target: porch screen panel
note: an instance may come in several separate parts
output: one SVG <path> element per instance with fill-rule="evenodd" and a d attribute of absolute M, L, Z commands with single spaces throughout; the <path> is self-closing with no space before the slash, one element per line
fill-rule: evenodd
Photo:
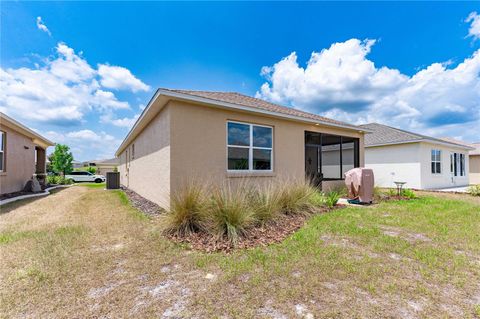
<path fill-rule="evenodd" d="M 357 139 L 348 137 L 342 137 L 342 178 L 346 172 L 358 166 L 356 162 L 357 155 L 356 152 L 358 152 L 358 144 L 357 146 L 358 141 Z"/>
<path fill-rule="evenodd" d="M 322 162 L 321 170 L 323 174 L 324 179 L 342 179 L 341 170 L 341 137 L 333 135 L 322 134 L 321 149 L 321 164 Z"/>

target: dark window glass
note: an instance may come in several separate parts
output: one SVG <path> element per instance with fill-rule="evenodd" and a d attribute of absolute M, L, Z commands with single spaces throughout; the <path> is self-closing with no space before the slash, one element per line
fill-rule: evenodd
<path fill-rule="evenodd" d="M 436 173 L 439 174 L 441 173 L 441 163 L 439 162 L 434 163 L 436 164 Z"/>
<path fill-rule="evenodd" d="M 458 175 L 457 171 L 458 173 L 458 165 L 457 167 L 458 159 L 458 154 L 456 153 L 454 153 L 454 176 L 457 176 Z"/>
<path fill-rule="evenodd" d="M 253 169 L 256 170 L 270 170 L 271 168 L 271 150 L 259 149 L 254 149 L 253 152 Z"/>
<path fill-rule="evenodd" d="M 431 162 L 431 173 L 434 174 L 435 174 L 435 163 L 433 162 Z"/>
<path fill-rule="evenodd" d="M 305 135 L 305 144 L 320 145 L 321 143 L 321 135 L 320 133 L 310 132 L 306 132 Z"/>
<path fill-rule="evenodd" d="M 340 152 L 341 138 L 342 137 L 338 136 L 324 134 L 322 137 L 321 162 L 322 174 L 325 179 L 338 179 L 342 178 L 341 173 L 341 156 Z"/>
<path fill-rule="evenodd" d="M 256 147 L 262 147 L 271 148 L 272 146 L 272 128 L 268 127 L 253 126 L 253 146 Z"/>
<path fill-rule="evenodd" d="M 230 145 L 245 146 L 250 146 L 250 126 L 248 125 L 237 123 L 233 123 L 229 122 L 228 125 L 228 144 Z"/>
<path fill-rule="evenodd" d="M 228 169 L 231 170 L 248 170 L 249 168 L 249 149 L 247 148 L 228 147 Z"/>

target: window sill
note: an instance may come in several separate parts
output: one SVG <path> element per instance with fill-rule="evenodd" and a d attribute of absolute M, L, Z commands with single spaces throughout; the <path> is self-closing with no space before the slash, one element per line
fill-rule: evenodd
<path fill-rule="evenodd" d="M 276 173 L 272 172 L 256 172 L 252 171 L 250 172 L 227 172 L 227 177 L 229 178 L 233 178 L 252 177 L 275 177 L 276 175 Z"/>
<path fill-rule="evenodd" d="M 7 174 L 7 172 L 0 172 L 0 176 L 6 176 Z"/>

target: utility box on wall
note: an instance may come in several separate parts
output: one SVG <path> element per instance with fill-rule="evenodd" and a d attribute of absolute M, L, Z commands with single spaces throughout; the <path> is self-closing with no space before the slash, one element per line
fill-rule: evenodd
<path fill-rule="evenodd" d="M 120 187 L 120 173 L 118 172 L 107 172 L 106 181 L 106 189 L 119 189 Z"/>

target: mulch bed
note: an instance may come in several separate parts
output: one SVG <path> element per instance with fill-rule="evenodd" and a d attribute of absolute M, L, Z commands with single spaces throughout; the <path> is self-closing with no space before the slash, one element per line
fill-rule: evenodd
<path fill-rule="evenodd" d="M 135 192 L 127 188 L 123 187 L 122 188 L 122 189 L 127 196 L 132 206 L 136 208 L 145 214 L 151 216 L 157 216 L 160 214 L 165 212 L 165 210 L 158 205 L 146 199 Z"/>
<path fill-rule="evenodd" d="M 278 219 L 273 220 L 262 226 L 250 228 L 245 235 L 238 240 L 237 244 L 235 245 L 225 237 L 220 239 L 204 232 L 198 232 L 185 236 L 181 236 L 174 234 L 165 235 L 171 240 L 178 243 L 187 243 L 193 249 L 209 252 L 219 251 L 229 253 L 236 249 L 246 249 L 261 246 L 265 246 L 282 241 L 287 237 L 302 227 L 309 216 L 299 214 L 295 215 L 282 215 Z M 318 214 L 329 210 L 328 209 L 318 210 Z"/>

